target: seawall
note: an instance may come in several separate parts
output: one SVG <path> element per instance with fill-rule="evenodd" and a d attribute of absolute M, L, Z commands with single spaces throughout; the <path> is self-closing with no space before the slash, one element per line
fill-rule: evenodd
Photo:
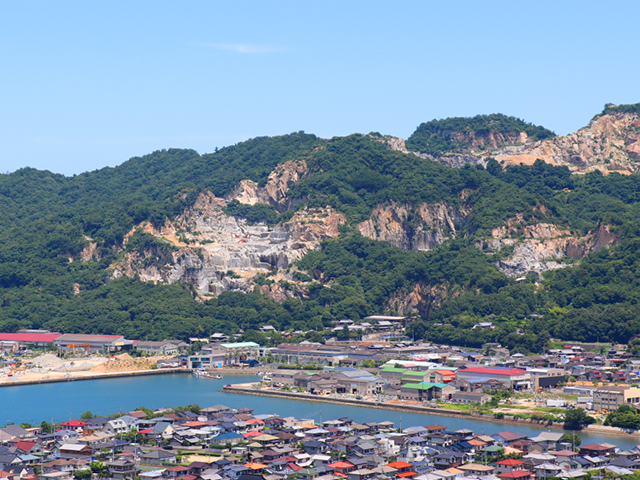
<path fill-rule="evenodd" d="M 483 414 L 443 408 L 436 408 L 419 405 L 408 405 L 343 398 L 337 398 L 293 392 L 285 392 L 269 390 L 258 390 L 247 387 L 236 385 L 227 385 L 219 390 L 222 392 L 258 396 L 266 396 L 322 403 L 328 403 L 389 410 L 414 413 L 419 413 L 450 417 L 462 417 L 495 423 L 536 426 L 563 430 L 563 423 L 548 424 L 544 422 L 527 421 L 512 419 L 498 419 L 489 414 Z M 608 435 L 640 437 L 640 431 L 632 431 L 600 425 L 589 425 L 583 430 Z"/>
<path fill-rule="evenodd" d="M 175 368 L 171 369 L 164 369 L 121 372 L 97 373 L 82 375 L 78 375 L 78 372 L 68 372 L 72 375 L 68 377 L 31 378 L 22 379 L 15 378 L 10 382 L 0 383 L 0 387 L 6 387 L 43 384 L 48 383 L 54 383 L 78 381 L 102 379 L 108 378 L 127 377 L 168 374 L 183 373 L 190 373 L 190 370 L 185 368 Z"/>

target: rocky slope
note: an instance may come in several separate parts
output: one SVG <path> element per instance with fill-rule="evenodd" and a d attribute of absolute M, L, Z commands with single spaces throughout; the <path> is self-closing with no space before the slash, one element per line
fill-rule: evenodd
<path fill-rule="evenodd" d="M 142 280 L 167 283 L 186 282 L 193 284 L 199 296 L 216 294 L 229 290 L 252 291 L 256 275 L 268 275 L 277 282 L 259 286 L 262 292 L 279 300 L 305 293 L 305 283 L 293 282 L 294 288 L 283 288 L 277 281 L 294 281 L 289 265 L 318 247 L 321 239 L 338 237 L 338 227 L 348 221 L 343 215 L 328 207 L 297 211 L 289 221 L 273 226 L 248 224 L 245 220 L 226 215 L 223 209 L 234 200 L 246 205 L 267 204 L 282 212 L 292 209 L 296 202 L 287 194 L 292 185 L 309 175 L 309 168 L 305 160 L 291 160 L 276 167 L 263 186 L 251 180 L 244 180 L 224 199 L 207 192 L 201 194 L 193 206 L 157 230 L 147 223 L 139 226 L 171 247 L 170 254 L 158 257 L 155 251 L 135 251 L 126 253 L 113 267 L 113 276 L 139 276 Z M 442 133 L 464 148 L 444 154 L 435 159 L 454 167 L 461 167 L 468 163 L 484 165 L 491 156 L 504 164 L 533 163 L 537 158 L 556 165 L 566 165 L 577 174 L 595 169 L 625 173 L 635 172 L 640 161 L 640 118 L 637 111 L 621 111 L 609 106 L 604 113 L 595 117 L 588 126 L 571 135 L 533 142 L 524 131 L 508 135 L 489 129 L 480 133 L 473 131 Z M 601 248 L 618 244 L 621 239 L 604 224 L 583 236 L 544 222 L 528 226 L 517 216 L 492 232 L 490 237 L 477 240 L 477 247 L 488 253 L 503 252 L 497 267 L 509 276 L 516 277 L 563 267 Z M 407 250 L 426 251 L 463 234 L 471 209 L 461 197 L 461 207 L 444 202 L 415 204 L 394 202 L 376 205 L 368 220 L 355 225 L 363 236 Z M 412 292 L 390 300 L 391 307 L 400 312 L 432 308 L 449 295 L 447 288 L 416 285 Z M 403 139 L 387 136 L 371 136 L 373 140 L 384 143 L 388 149 L 432 159 L 431 155 L 410 151 Z M 91 243 L 82 254 L 85 261 L 96 256 L 95 244 Z"/>
<path fill-rule="evenodd" d="M 585 127 L 570 135 L 536 143 L 505 147 L 492 153 L 498 161 L 507 164 L 531 164 L 538 158 L 554 165 L 567 165 L 573 172 L 582 173 L 596 169 L 604 172 L 615 171 L 624 174 L 637 172 L 640 165 L 640 117 L 635 113 L 613 112 L 595 118 Z"/>
<path fill-rule="evenodd" d="M 140 226 L 148 233 L 167 242 L 173 249 L 165 264 L 149 261 L 156 253 L 151 251 L 136 251 L 127 253 L 114 267 L 113 277 L 138 275 L 141 280 L 165 283 L 185 282 L 192 283 L 199 295 L 216 294 L 229 290 L 251 291 L 254 285 L 253 279 L 256 275 L 280 272 L 280 280 L 293 280 L 283 271 L 308 252 L 318 247 L 320 240 L 335 237 L 339 234 L 338 226 L 345 222 L 345 217 L 331 208 L 317 209 L 306 209 L 298 212 L 287 222 L 271 227 L 264 225 L 248 225 L 245 220 L 226 215 L 223 210 L 227 202 L 207 192 L 200 195 L 195 204 L 174 221 L 168 221 L 160 230 L 147 223 Z M 233 198 L 247 201 L 253 198 L 240 196 L 236 193 Z"/>
<path fill-rule="evenodd" d="M 371 218 L 357 226 L 362 235 L 375 240 L 388 242 L 394 246 L 408 250 L 429 250 L 442 243 L 449 238 L 455 238 L 464 223 L 469 211 L 464 209 L 458 209 L 444 203 L 432 204 L 421 204 L 416 206 L 391 202 L 390 204 L 377 206 L 372 213 Z"/>
<path fill-rule="evenodd" d="M 594 117 L 587 126 L 570 135 L 539 141 L 532 141 L 524 131 L 516 135 L 504 135 L 496 131 L 490 131 L 480 136 L 473 132 L 452 131 L 447 133 L 447 137 L 452 139 L 461 147 L 455 151 L 434 156 L 419 152 L 411 152 L 420 157 L 433 159 L 454 167 L 461 167 L 467 164 L 477 164 L 486 165 L 487 158 L 492 157 L 504 164 L 533 164 L 537 158 L 554 165 L 566 166 L 575 173 L 584 173 L 594 170 L 599 170 L 605 173 L 614 171 L 623 174 L 637 172 L 640 168 L 640 116 L 637 110 L 621 109 L 610 105 L 605 108 L 603 113 Z M 396 138 L 386 137 L 386 147 L 405 153 L 409 153 L 404 141 Z"/>
<path fill-rule="evenodd" d="M 541 274 L 548 270 L 560 268 L 567 266 L 567 261 L 576 260 L 581 258 L 604 247 L 610 247 L 619 243 L 621 237 L 611 232 L 609 225 L 601 225 L 594 231 L 581 236 L 567 230 L 563 230 L 554 225 L 543 223 L 525 226 L 519 229 L 513 228 L 517 221 L 509 225 L 494 229 L 491 238 L 478 242 L 478 247 L 483 250 L 499 251 L 507 247 L 512 248 L 512 253 L 498 262 L 497 267 L 507 275 L 513 277 L 519 277 L 529 274 Z"/>
<path fill-rule="evenodd" d="M 250 180 L 243 180 L 229 197 L 228 200 L 235 200 L 245 204 L 254 205 L 259 203 L 264 204 L 270 204 L 280 211 L 284 211 L 291 207 L 291 199 L 288 197 L 287 192 L 290 185 L 300 180 L 308 171 L 307 163 L 303 160 L 289 161 L 277 166 L 269 176 L 266 185 L 260 188 L 257 183 Z"/>
<path fill-rule="evenodd" d="M 524 225 L 522 217 L 510 219 L 505 226 L 493 230 L 490 238 L 477 241 L 478 248 L 489 253 L 502 251 L 507 247 L 509 252 L 497 265 L 502 272 L 511 277 L 518 277 L 532 273 L 541 274 L 548 270 L 565 267 L 573 260 L 580 259 L 592 252 L 618 244 L 621 238 L 616 234 L 612 233 L 609 226 L 601 225 L 595 231 L 580 235 L 547 223 Z M 407 205 L 393 203 L 377 206 L 368 220 L 357 225 L 362 235 L 377 241 L 386 241 L 394 246 L 407 250 L 425 251 L 436 247 L 448 239 L 457 238 L 463 228 L 470 211 L 468 207 L 456 208 L 443 203 L 435 204 Z M 411 304 L 418 302 L 417 298 L 422 298 L 421 289 L 417 287 L 412 300 L 404 299 L 400 302 Z"/>

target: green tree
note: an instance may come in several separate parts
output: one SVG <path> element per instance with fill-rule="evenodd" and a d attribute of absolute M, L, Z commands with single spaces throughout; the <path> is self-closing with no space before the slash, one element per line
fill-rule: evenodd
<path fill-rule="evenodd" d="M 595 422 L 595 419 L 587 414 L 583 408 L 577 408 L 572 410 L 568 410 L 565 415 L 564 428 L 568 430 L 579 430 L 583 428 L 583 426 L 591 424 Z"/>
<path fill-rule="evenodd" d="M 53 426 L 51 423 L 44 421 L 42 421 L 40 425 L 41 428 L 44 433 L 53 433 Z"/>
<path fill-rule="evenodd" d="M 105 464 L 101 462 L 97 461 L 94 461 L 90 463 L 90 467 L 91 471 L 92 472 L 99 475 L 100 476 L 107 476 L 109 472 L 108 470 L 108 466 Z"/>
<path fill-rule="evenodd" d="M 570 443 L 577 447 L 581 445 L 582 441 L 581 437 L 577 435 L 573 434 L 572 435 L 568 434 L 562 434 L 564 435 L 560 438 L 559 442 L 566 443 Z"/>

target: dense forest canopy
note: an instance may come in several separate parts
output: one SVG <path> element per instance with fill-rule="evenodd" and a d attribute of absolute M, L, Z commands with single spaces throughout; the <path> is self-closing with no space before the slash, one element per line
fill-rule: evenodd
<path fill-rule="evenodd" d="M 202 156 L 192 150 L 168 149 L 130 160 L 120 166 L 68 177 L 28 168 L 0 177 L 0 331 L 12 332 L 22 328 L 44 328 L 58 331 L 119 334 L 140 339 L 185 338 L 244 329 L 249 339 L 261 325 L 270 324 L 279 329 L 308 329 L 320 332 L 334 320 L 395 312 L 397 301 L 419 287 L 426 294 L 416 313 L 419 317 L 412 334 L 436 342 L 477 347 L 491 340 L 529 352 L 539 352 L 551 337 L 571 340 L 625 342 L 640 331 L 640 280 L 640 177 L 596 172 L 578 176 L 544 162 L 503 168 L 493 159 L 486 165 L 458 169 L 386 148 L 380 135 L 355 135 L 327 140 L 299 132 L 278 137 L 261 137 Z M 296 275 L 305 285 L 307 293 L 278 303 L 259 293 L 227 292 L 200 302 L 190 284 L 162 285 L 111 276 L 113 262 L 134 249 L 152 251 L 166 261 L 173 248 L 152 236 L 138 232 L 125 247 L 123 237 L 144 220 L 159 225 L 185 211 L 204 190 L 223 198 L 245 178 L 264 186 L 275 166 L 293 159 L 305 161 L 310 172 L 288 188 L 293 208 L 282 212 L 270 205 L 246 205 L 231 200 L 224 212 L 252 221 L 273 224 L 289 219 L 297 208 L 332 206 L 347 217 L 340 237 L 322 242 L 320 250 L 309 253 L 295 265 Z M 518 229 L 538 223 L 553 224 L 579 237 L 605 225 L 622 239 L 618 246 L 603 249 L 565 268 L 519 283 L 504 275 L 495 264 L 509 252 L 483 249 L 481 239 L 518 216 Z M 428 252 L 406 251 L 363 237 L 356 228 L 378 206 L 397 201 L 412 208 L 423 203 L 443 203 L 470 212 L 457 235 Z M 553 132 L 501 114 L 462 119 L 450 119 L 422 124 L 407 144 L 413 149 L 439 154 L 458 147 L 445 132 L 452 130 L 481 133 L 492 129 L 506 135 L 523 130 L 532 138 L 549 138 Z M 80 254 L 90 241 L 97 242 L 100 260 L 80 261 Z M 494 330 L 471 330 L 479 321 L 492 321 Z M 257 284 L 273 282 L 262 277 Z"/>

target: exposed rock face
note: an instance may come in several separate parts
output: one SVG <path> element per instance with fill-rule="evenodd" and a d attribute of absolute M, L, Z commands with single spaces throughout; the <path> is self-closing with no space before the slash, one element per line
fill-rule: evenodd
<path fill-rule="evenodd" d="M 370 219 L 359 224 L 358 228 L 362 235 L 375 240 L 386 241 L 397 247 L 409 250 L 429 250 L 442 243 L 449 238 L 455 238 L 458 231 L 462 228 L 469 212 L 464 209 L 458 209 L 444 203 L 430 204 L 421 204 L 416 206 L 393 203 L 377 206 L 373 211 Z"/>
<path fill-rule="evenodd" d="M 274 284 L 260 286 L 260 292 L 276 301 L 281 302 L 289 298 L 302 298 L 308 296 L 308 290 L 305 285 L 300 285 L 294 284 L 289 286 L 289 288 L 285 288 L 281 285 L 277 283 L 272 283 Z"/>
<path fill-rule="evenodd" d="M 538 158 L 548 163 L 556 165 L 566 165 L 572 170 L 578 172 L 585 172 L 594 169 L 624 173 L 634 172 L 638 170 L 638 165 L 634 160 L 640 158 L 640 123 L 638 115 L 627 113 L 614 112 L 594 118 L 589 125 L 570 135 L 525 145 L 504 147 L 493 154 L 497 160 L 510 164 L 531 164 Z"/>
<path fill-rule="evenodd" d="M 478 247 L 482 249 L 500 250 L 508 246 L 513 246 L 513 254 L 508 258 L 498 262 L 499 269 L 509 276 L 517 277 L 532 273 L 539 274 L 549 270 L 565 267 L 561 259 L 579 259 L 590 253 L 605 247 L 613 246 L 619 243 L 620 239 L 617 235 L 611 232 L 609 226 L 601 225 L 594 231 L 584 236 L 579 236 L 550 224 L 541 223 L 522 227 L 521 232 L 525 238 L 521 240 L 512 237 L 516 232 L 515 228 L 503 227 L 493 230 L 491 239 L 479 243 Z"/>
<path fill-rule="evenodd" d="M 464 132 L 455 131 L 449 132 L 449 137 L 455 142 L 466 146 L 461 153 L 475 153 L 481 151 L 494 150 L 506 145 L 511 145 L 520 142 L 527 142 L 527 136 L 525 132 L 519 132 L 518 134 L 508 135 L 501 133 L 493 128 L 486 133 L 480 134 L 474 131 Z"/>
<path fill-rule="evenodd" d="M 388 149 L 400 152 L 406 154 L 410 153 L 406 147 L 405 142 L 402 138 L 396 137 L 385 137 L 384 143 L 387 148 Z"/>
<path fill-rule="evenodd" d="M 228 216 L 222 211 L 227 202 L 207 192 L 200 195 L 193 206 L 172 222 L 167 222 L 158 232 L 149 224 L 142 225 L 145 231 L 164 240 L 175 249 L 165 263 L 159 263 L 156 254 L 150 251 L 127 253 L 122 260 L 115 265 L 114 276 L 139 276 L 141 280 L 166 283 L 185 282 L 192 283 L 199 294 L 218 294 L 227 290 L 251 291 L 254 285 L 252 280 L 255 275 L 286 268 L 293 262 L 299 260 L 309 251 L 317 248 L 321 239 L 338 236 L 338 225 L 345 222 L 344 216 L 329 208 L 304 210 L 296 213 L 292 219 L 284 224 L 271 227 L 264 225 L 247 225 L 245 221 Z"/>
<path fill-rule="evenodd" d="M 243 180 L 229 197 L 229 200 L 236 200 L 241 203 L 253 205 L 259 203 L 272 205 L 281 211 L 286 210 L 290 205 L 291 201 L 287 195 L 287 192 L 290 185 L 300 180 L 308 171 L 308 166 L 304 160 L 298 160 L 296 161 L 289 161 L 277 166 L 269 176 L 265 187 L 259 187 L 258 184 L 250 180 Z"/>
<path fill-rule="evenodd" d="M 451 297 L 455 297 L 450 290 L 449 285 L 445 284 L 436 286 L 427 285 L 422 282 L 418 282 L 408 294 L 401 294 L 391 298 L 389 302 L 390 309 L 401 315 L 406 315 L 417 311 L 421 316 L 426 317 L 443 303 Z"/>
<path fill-rule="evenodd" d="M 538 159 L 553 165 L 567 166 L 576 173 L 584 173 L 596 169 L 607 173 L 613 171 L 624 174 L 640 171 L 640 118 L 637 114 L 614 111 L 594 118 L 587 126 L 570 135 L 558 137 L 548 140 L 532 142 L 523 131 L 519 135 L 505 136 L 496 131 L 492 131 L 485 135 L 479 136 L 474 132 L 447 132 L 456 141 L 467 146 L 458 152 L 445 154 L 437 158 L 418 152 L 408 152 L 404 140 L 385 136 L 385 144 L 388 148 L 405 153 L 412 153 L 420 157 L 439 161 L 453 167 L 461 168 L 466 164 L 486 166 L 487 159 L 490 155 L 505 164 L 520 164 L 531 165 Z"/>
<path fill-rule="evenodd" d="M 481 165 L 485 168 L 488 160 L 488 156 L 457 155 L 453 154 L 447 154 L 438 158 L 437 160 L 450 166 L 456 168 L 462 168 L 465 164 L 476 165 Z"/>
<path fill-rule="evenodd" d="M 92 260 L 99 260 L 100 256 L 97 249 L 97 244 L 91 240 L 90 243 L 84 248 L 80 254 L 82 262 L 86 262 Z"/>

